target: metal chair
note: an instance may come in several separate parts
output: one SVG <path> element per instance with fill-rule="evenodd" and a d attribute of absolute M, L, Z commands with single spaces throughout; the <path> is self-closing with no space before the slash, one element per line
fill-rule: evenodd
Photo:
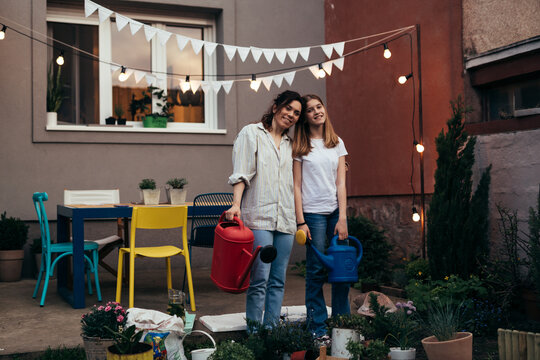
<path fill-rule="evenodd" d="M 188 280 L 189 293 L 192 299 L 191 306 L 192 311 L 196 311 L 193 291 L 193 287 L 187 237 L 187 206 L 171 206 L 167 207 L 133 207 L 130 236 L 130 248 L 120 248 L 119 253 L 117 281 L 116 301 L 121 302 L 122 274 L 124 254 L 129 254 L 130 259 L 129 266 L 129 307 L 134 307 L 134 284 L 135 258 L 139 257 L 166 258 L 167 276 L 167 285 L 168 289 L 172 289 L 171 268 L 170 257 L 177 255 L 182 255 L 185 259 L 186 269 Z M 182 227 L 181 233 L 182 239 L 178 244 L 182 248 L 173 245 L 140 247 L 136 247 L 136 229 L 170 229 Z"/>
<path fill-rule="evenodd" d="M 66 256 L 73 254 L 73 243 L 69 242 L 61 243 L 51 243 L 48 220 L 44 204 L 48 199 L 47 193 L 43 192 L 37 192 L 33 194 L 34 206 L 37 214 L 40 226 L 42 246 L 42 252 L 41 263 L 38 277 L 33 296 L 35 299 L 40 286 L 43 274 L 45 273 L 44 284 L 40 304 L 43 308 L 50 277 L 52 276 L 54 268 L 59 260 Z M 94 273 L 94 277 L 98 301 L 102 300 L 97 267 L 98 259 L 98 244 L 92 242 L 84 241 L 84 251 L 91 252 L 92 259 L 86 254 L 84 255 L 87 266 L 87 278 L 89 294 L 93 294 L 90 277 L 90 273 Z M 52 253 L 56 254 L 56 259 L 52 260 Z"/>

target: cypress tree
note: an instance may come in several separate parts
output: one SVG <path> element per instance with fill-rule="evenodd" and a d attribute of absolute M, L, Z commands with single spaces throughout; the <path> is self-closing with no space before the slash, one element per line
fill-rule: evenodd
<path fill-rule="evenodd" d="M 491 166 L 484 170 L 477 188 L 472 197 L 472 168 L 474 164 L 474 149 L 476 142 L 476 137 L 468 135 L 464 130 L 464 117 L 469 110 L 465 107 L 462 98 L 458 97 L 456 101 L 451 101 L 452 117 L 447 121 L 448 130 L 446 135 L 442 129 L 435 141 L 438 154 L 434 191 L 427 215 L 427 247 L 431 274 L 435 280 L 451 274 L 467 277 L 478 269 L 478 262 L 486 256 L 488 248 L 488 201 Z"/>

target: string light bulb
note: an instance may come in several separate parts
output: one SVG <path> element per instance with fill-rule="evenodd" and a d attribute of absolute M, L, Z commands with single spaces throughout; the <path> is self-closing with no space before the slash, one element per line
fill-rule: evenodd
<path fill-rule="evenodd" d="M 391 52 L 388 47 L 386 43 L 383 44 L 384 49 L 383 54 L 384 58 L 389 59 L 391 56 L 392 55 Z"/>
<path fill-rule="evenodd" d="M 412 219 L 414 222 L 418 222 L 420 220 L 420 216 L 415 206 L 414 208 L 413 206 L 412 211 Z"/>
<path fill-rule="evenodd" d="M 398 82 L 401 84 L 405 84 L 406 83 L 408 79 L 412 77 L 412 73 L 407 75 L 405 75 L 407 76 L 403 75 L 398 78 Z"/>
<path fill-rule="evenodd" d="M 3 25 L 1 30 L 0 31 L 0 40 L 3 40 L 5 38 L 7 27 L 6 25 Z"/>
<path fill-rule="evenodd" d="M 252 77 L 250 83 L 250 88 L 255 91 L 257 91 L 259 87 L 260 84 L 257 82 L 256 75 L 254 74 L 252 74 Z"/>
<path fill-rule="evenodd" d="M 190 78 L 187 74 L 184 82 L 181 82 L 180 89 L 181 87 L 182 92 L 184 92 L 184 93 L 190 90 L 191 89 Z"/>
<path fill-rule="evenodd" d="M 61 54 L 57 57 L 56 62 L 59 66 L 62 66 L 64 63 L 65 62 L 64 57 L 64 52 L 63 50 L 59 53 Z"/>
<path fill-rule="evenodd" d="M 424 146 L 415 140 L 413 143 L 413 144 L 415 147 L 417 152 L 420 153 L 424 152 L 425 149 Z"/>
<path fill-rule="evenodd" d="M 122 66 L 121 69 L 121 71 L 118 78 L 119 81 L 123 82 L 127 80 L 128 76 L 126 73 L 126 67 Z"/>
<path fill-rule="evenodd" d="M 321 63 L 318 64 L 319 71 L 318 69 L 317 75 L 319 79 L 324 78 L 326 76 L 326 72 L 325 72 Z"/>

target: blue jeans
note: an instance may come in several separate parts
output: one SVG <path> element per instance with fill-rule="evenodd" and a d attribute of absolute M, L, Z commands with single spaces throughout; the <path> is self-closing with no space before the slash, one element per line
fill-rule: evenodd
<path fill-rule="evenodd" d="M 279 322 L 280 315 L 285 283 L 286 271 L 293 243 L 293 235 L 282 233 L 277 231 L 257 230 L 253 230 L 254 238 L 254 249 L 259 246 L 273 245 L 277 251 L 277 256 L 273 262 L 269 263 L 263 263 L 259 256 L 254 262 L 250 278 L 250 285 L 247 292 L 246 309 L 246 315 L 247 319 L 270 326 Z M 263 317 L 263 309 L 264 311 L 264 320 Z"/>
<path fill-rule="evenodd" d="M 323 255 L 327 246 L 326 245 L 334 235 L 334 230 L 339 218 L 339 210 L 337 209 L 332 213 L 328 215 L 309 213 L 304 213 L 304 218 L 310 231 L 312 239 L 311 246 L 306 246 L 306 288 L 305 299 L 307 311 L 308 327 L 314 337 L 319 337 L 325 334 L 327 330 L 325 322 L 328 318 L 323 291 L 323 286 L 325 282 L 325 275 L 324 266 L 316 256 L 314 250 L 310 247 L 316 247 Z M 350 314 L 350 306 L 348 296 L 350 283 L 334 283 L 332 286 L 332 316 L 343 314 Z"/>

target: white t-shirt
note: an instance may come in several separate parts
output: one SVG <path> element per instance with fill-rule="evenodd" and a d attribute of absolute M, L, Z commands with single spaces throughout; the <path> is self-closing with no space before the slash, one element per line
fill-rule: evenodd
<path fill-rule="evenodd" d="M 348 154 L 343 141 L 339 137 L 339 143 L 333 148 L 326 148 L 323 139 L 311 139 L 312 150 L 307 155 L 294 159 L 301 162 L 302 166 L 302 198 L 303 212 L 308 213 L 329 214 L 338 208 L 337 192 L 336 183 L 339 158 Z"/>

